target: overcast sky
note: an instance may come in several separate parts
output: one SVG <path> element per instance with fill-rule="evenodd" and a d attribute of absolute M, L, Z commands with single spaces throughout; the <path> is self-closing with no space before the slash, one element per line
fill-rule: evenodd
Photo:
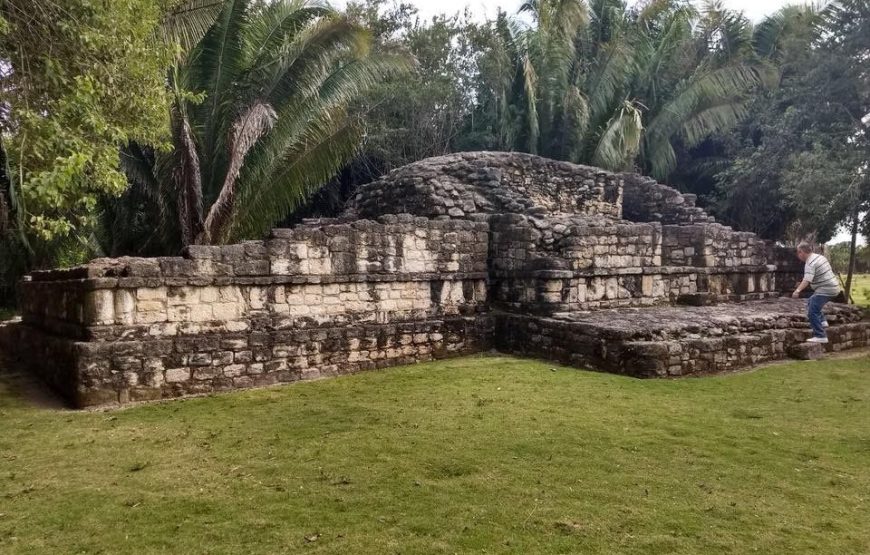
<path fill-rule="evenodd" d="M 465 6 L 469 6 L 474 14 L 482 18 L 486 16 L 493 17 L 499 8 L 509 13 L 515 12 L 522 0 L 402 0 L 414 4 L 419 8 L 421 16 L 428 17 L 437 13 L 447 13 L 452 14 L 462 10 Z M 806 3 L 800 0 L 724 0 L 724 5 L 729 8 L 743 11 L 750 19 L 757 21 L 767 15 L 776 11 L 783 6 L 796 3 Z M 338 7 L 343 7 L 347 0 L 332 0 L 332 4 Z"/>

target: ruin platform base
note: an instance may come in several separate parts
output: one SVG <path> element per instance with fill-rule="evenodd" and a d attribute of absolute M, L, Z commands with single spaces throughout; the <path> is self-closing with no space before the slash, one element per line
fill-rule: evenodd
<path fill-rule="evenodd" d="M 720 224 L 695 204 L 697 198 L 636 174 L 623 174 L 517 153 L 456 153 L 410 164 L 358 189 L 338 217 L 307 220 L 291 229 L 275 229 L 266 239 L 219 246 L 191 245 L 176 257 L 98 259 L 80 267 L 34 272 L 19 285 L 22 322 L 0 329 L 0 351 L 32 371 L 79 407 L 169 398 L 302 380 L 495 349 L 567 362 L 572 365 L 641 377 L 668 377 L 728 371 L 790 356 L 804 359 L 822 355 L 821 349 L 798 346 L 809 336 L 804 301 L 773 298 L 794 288 L 804 269 L 791 250 Z M 870 343 L 870 324 L 856 308 L 829 305 L 831 350 L 864 347 Z"/>
<path fill-rule="evenodd" d="M 785 358 L 817 358 L 821 351 L 807 352 L 801 345 L 811 335 L 805 314 L 805 301 L 786 299 L 703 306 L 670 306 L 559 313 L 547 318 L 502 312 L 496 315 L 495 339 L 497 348 L 506 352 L 555 360 L 569 364 L 644 378 L 694 375 L 731 371 Z M 829 344 L 822 346 L 828 352 L 870 346 L 870 322 L 863 320 L 861 310 L 851 306 L 830 304 L 827 308 Z"/>

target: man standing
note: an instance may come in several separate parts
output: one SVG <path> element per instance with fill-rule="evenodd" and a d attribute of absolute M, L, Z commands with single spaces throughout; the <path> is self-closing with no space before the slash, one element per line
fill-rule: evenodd
<path fill-rule="evenodd" d="M 814 335 L 807 341 L 815 343 L 828 343 L 826 332 L 827 322 L 822 312 L 823 306 L 839 294 L 841 290 L 836 276 L 829 262 L 824 256 L 813 253 L 811 245 L 803 241 L 797 248 L 797 257 L 805 263 L 804 277 L 792 295 L 795 298 L 799 298 L 802 291 L 809 287 L 813 289 L 813 295 L 809 298 L 807 310 L 810 323 Z"/>

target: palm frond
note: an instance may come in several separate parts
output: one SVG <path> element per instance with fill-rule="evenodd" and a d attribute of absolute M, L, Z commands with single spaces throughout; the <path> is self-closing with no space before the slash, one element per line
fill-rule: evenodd
<path fill-rule="evenodd" d="M 590 111 L 588 100 L 577 86 L 571 86 L 567 92 L 563 102 L 565 114 L 564 129 L 564 149 L 568 154 L 568 160 L 578 162 L 581 154 L 583 143 L 587 133 L 590 117 Z"/>
<path fill-rule="evenodd" d="M 179 227 L 181 231 L 182 245 L 192 244 L 202 231 L 203 225 L 202 217 L 203 213 L 202 183 L 200 159 L 192 130 L 186 117 L 179 115 L 175 130 L 176 136 L 175 162 L 172 168 L 172 179 L 175 187 L 179 211 Z"/>
<path fill-rule="evenodd" d="M 259 17 L 253 19 L 243 36 L 246 63 L 250 70 L 251 79 L 255 84 L 259 81 L 258 76 L 271 76 L 270 68 L 276 65 L 287 55 L 288 45 L 308 26 L 319 18 L 327 18 L 334 17 L 334 13 L 325 6 L 314 3 L 305 3 L 297 0 L 271 3 Z"/>
<path fill-rule="evenodd" d="M 712 71 L 700 72 L 687 82 L 679 93 L 659 111 L 647 127 L 645 139 L 645 151 L 653 168 L 653 177 L 662 178 L 672 170 L 676 162 L 671 141 L 682 132 L 683 139 L 700 140 L 700 135 L 720 130 L 714 124 L 719 123 L 726 124 L 722 131 L 734 123 L 732 117 L 739 118 L 743 113 L 742 103 L 745 95 L 763 82 L 757 67 L 730 65 Z M 708 108 L 712 110 L 705 117 L 693 118 Z"/>
<path fill-rule="evenodd" d="M 695 113 L 682 124 L 679 135 L 685 140 L 686 146 L 691 147 L 695 146 L 714 132 L 723 132 L 729 130 L 747 115 L 747 103 L 739 101 L 726 101 L 722 103 L 707 107 Z"/>
<path fill-rule="evenodd" d="M 160 27 L 160 32 L 165 43 L 179 45 L 182 55 L 191 51 L 205 35 L 215 22 L 225 4 L 225 0 L 185 0 L 166 14 Z"/>
<path fill-rule="evenodd" d="M 812 34 L 820 21 L 820 12 L 817 7 L 808 4 L 801 6 L 787 6 L 767 17 L 755 27 L 752 38 L 754 53 L 763 59 L 768 59 L 780 64 L 783 60 L 784 50 L 788 41 L 793 38 L 805 38 Z M 810 39 L 801 41 L 808 49 L 812 43 Z"/>
<path fill-rule="evenodd" d="M 350 60 L 363 58 L 368 56 L 372 37 L 368 32 L 344 18 L 337 17 L 320 20 L 309 26 L 288 44 L 283 55 L 271 69 L 271 77 L 265 84 L 262 90 L 263 97 L 279 110 L 286 104 L 286 100 L 312 94 L 340 60 Z"/>
<path fill-rule="evenodd" d="M 206 93 L 206 100 L 191 111 L 195 126 L 200 134 L 203 159 L 203 186 L 207 195 L 215 194 L 224 165 L 220 161 L 226 151 L 224 144 L 234 115 L 232 105 L 236 83 L 244 70 L 242 51 L 242 33 L 249 20 L 249 0 L 226 0 L 224 7 L 215 24 L 211 27 L 190 56 L 191 60 L 186 69 L 194 91 Z"/>
<path fill-rule="evenodd" d="M 595 68 L 585 85 L 586 90 L 590 92 L 590 112 L 592 121 L 598 121 L 612 113 L 613 108 L 623 94 L 625 87 L 636 68 L 630 45 L 622 41 L 615 41 L 602 48 L 596 61 Z"/>
<path fill-rule="evenodd" d="M 256 196 L 239 208 L 233 219 L 233 225 L 228 239 L 235 240 L 242 237 L 261 236 L 276 222 L 290 213 L 337 174 L 346 161 L 353 157 L 358 151 L 362 134 L 362 128 L 357 121 L 340 117 L 344 124 L 325 135 L 319 141 L 306 141 L 301 149 L 288 152 L 281 171 L 274 174 L 272 180 L 256 191 Z"/>
<path fill-rule="evenodd" d="M 231 237 L 263 231 L 301 204 L 308 196 L 332 179 L 345 162 L 358 151 L 363 130 L 360 120 L 347 115 L 348 106 L 362 94 L 384 80 L 408 71 L 412 62 L 405 55 L 374 55 L 344 63 L 319 80 L 318 89 L 309 95 L 298 94 L 279 111 L 276 125 L 250 152 L 238 179 L 238 197 L 229 227 Z"/>
<path fill-rule="evenodd" d="M 642 117 L 639 109 L 629 102 L 624 102 L 622 106 L 609 121 L 599 140 L 592 159 L 593 164 L 612 171 L 619 171 L 627 169 L 634 159 L 638 152 L 643 131 Z"/>
<path fill-rule="evenodd" d="M 248 153 L 256 144 L 274 125 L 277 115 L 272 106 L 262 102 L 257 102 L 250 107 L 234 122 L 230 138 L 228 142 L 229 154 L 229 164 L 220 193 L 217 198 L 211 206 L 204 224 L 205 242 L 211 243 L 219 239 L 221 234 L 232 211 L 236 193 L 236 182 L 245 159 Z"/>
<path fill-rule="evenodd" d="M 523 61 L 523 85 L 525 96 L 526 106 L 525 104 L 528 129 L 528 148 L 530 153 L 537 154 L 539 137 L 539 125 L 537 105 L 537 75 L 531 59 L 527 56 Z"/>

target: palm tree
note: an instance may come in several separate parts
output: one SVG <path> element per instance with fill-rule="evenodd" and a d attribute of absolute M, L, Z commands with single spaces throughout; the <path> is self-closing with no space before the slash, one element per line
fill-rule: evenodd
<path fill-rule="evenodd" d="M 193 243 L 215 244 L 261 235 L 335 175 L 357 151 L 363 135 L 362 119 L 348 109 L 364 92 L 388 76 L 408 69 L 410 61 L 401 55 L 371 53 L 371 37 L 366 30 L 354 25 L 322 3 L 299 0 L 279 0 L 265 4 L 243 0 L 223 0 L 218 18 L 192 50 L 171 71 L 169 82 L 175 97 L 172 113 L 172 150 L 167 152 L 133 144 L 125 150 L 124 165 L 132 184 L 125 202 L 109 211 L 115 222 L 114 251 L 123 251 L 132 241 L 122 233 L 138 215 L 143 223 L 157 219 L 162 225 L 134 241 L 159 251 Z"/>
<path fill-rule="evenodd" d="M 482 110 L 494 113 L 497 148 L 526 151 L 576 162 L 590 163 L 616 171 L 637 166 L 663 180 L 676 166 L 675 145 L 690 149 L 710 134 L 731 127 L 746 114 L 745 101 L 752 90 L 773 80 L 772 65 L 753 53 L 751 27 L 746 19 L 712 1 L 700 14 L 687 3 L 676 0 L 651 0 L 637 10 L 628 10 L 623 0 L 530 0 L 520 10 L 531 15 L 531 26 L 501 13 L 496 23 L 498 43 L 484 62 L 501 69 L 500 77 L 480 92 Z"/>

